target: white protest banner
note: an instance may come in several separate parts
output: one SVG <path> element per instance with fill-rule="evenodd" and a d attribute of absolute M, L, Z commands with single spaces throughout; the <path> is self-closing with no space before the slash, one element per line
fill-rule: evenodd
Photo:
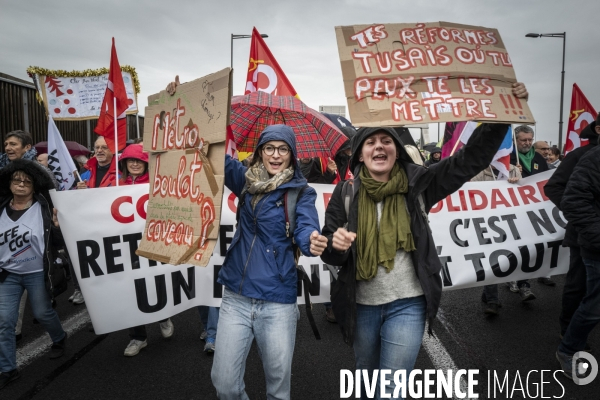
<path fill-rule="evenodd" d="M 158 321 L 199 305 L 219 306 L 223 287 L 215 281 L 235 230 L 235 212 L 230 210 L 237 202 L 231 192 L 225 189 L 225 199 L 229 203 L 222 215 L 217 243 L 207 268 L 183 264 L 175 266 L 146 259 L 135 254 L 144 231 L 149 184 L 72 191 L 52 192 L 53 204 L 57 208 L 61 229 L 96 333 L 101 334 Z M 311 301 L 316 303 L 329 302 L 330 276 L 319 257 L 304 258 L 300 262 L 312 279 Z M 298 303 L 303 304 L 303 297 L 298 287 Z M 321 201 L 320 211 L 323 217 L 324 206 Z M 330 191 L 332 187 L 321 185 L 326 190 Z M 324 198 L 321 188 L 320 200 Z"/>
<path fill-rule="evenodd" d="M 46 108 L 47 114 L 57 120 L 78 120 L 95 119 L 99 117 L 101 107 L 108 81 L 108 68 L 103 68 L 92 70 L 76 71 L 50 70 L 33 66 L 28 68 L 27 72 L 32 77 Z M 121 69 L 129 104 L 126 114 L 134 114 L 138 113 L 137 100 L 137 95 L 140 89 L 136 71 L 132 66 L 123 65 Z"/>
<path fill-rule="evenodd" d="M 73 264 L 96 332 L 104 333 L 161 320 L 197 305 L 219 306 L 223 288 L 215 280 L 223 262 L 226 250 L 235 232 L 236 197 L 225 187 L 217 245 L 207 267 L 162 264 L 135 255 L 144 230 L 148 197 L 148 184 L 75 191 L 54 192 L 52 197 Z M 551 175 L 550 171 L 524 179 L 518 184 L 509 184 L 505 181 L 468 183 L 456 193 L 439 203 L 430 213 L 430 223 L 443 267 L 442 275 L 445 289 L 456 289 L 564 273 L 568 270 L 568 249 L 560 247 L 564 231 L 564 220 L 551 202 L 545 200 L 539 189 Z M 326 265 L 317 257 L 301 257 L 299 262 L 311 277 L 311 302 L 316 303 L 329 302 L 331 275 Z M 334 185 L 313 185 L 317 192 L 317 207 L 321 226 Z M 303 304 L 302 288 L 298 287 L 298 303 Z"/>
<path fill-rule="evenodd" d="M 445 289 L 457 289 L 566 273 L 568 269 L 569 249 L 561 247 L 566 221 L 556 206 L 545 197 L 543 188 L 554 170 L 521 179 L 516 185 L 504 181 L 467 183 L 462 188 L 433 207 L 429 215 L 431 228 L 443 267 L 442 276 Z"/>
<path fill-rule="evenodd" d="M 59 190 L 67 190 L 71 188 L 75 180 L 75 172 L 77 169 L 60 133 L 52 117 L 50 115 L 48 123 L 48 138 L 47 142 L 48 148 L 48 168 L 51 170 L 59 184 Z"/>

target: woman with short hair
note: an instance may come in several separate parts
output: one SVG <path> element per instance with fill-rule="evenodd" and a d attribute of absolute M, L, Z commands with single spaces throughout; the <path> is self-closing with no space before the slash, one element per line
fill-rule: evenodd
<path fill-rule="evenodd" d="M 34 161 L 15 159 L 0 171 L 0 261 L 0 388 L 21 376 L 17 369 L 15 332 L 21 296 L 26 289 L 34 316 L 47 331 L 53 343 L 50 352 L 50 358 L 57 358 L 63 355 L 65 348 L 66 334 L 57 315 L 52 306 L 53 297 L 66 290 L 66 281 L 63 269 L 51 264 L 57 257 L 53 250 L 64 245 L 48 191 L 55 187 L 46 171 Z"/>

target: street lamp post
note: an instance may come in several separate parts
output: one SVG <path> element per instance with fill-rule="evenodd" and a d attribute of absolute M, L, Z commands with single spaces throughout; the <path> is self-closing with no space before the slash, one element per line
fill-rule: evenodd
<path fill-rule="evenodd" d="M 534 38 L 545 37 L 554 37 L 563 38 L 563 55 L 562 60 L 561 83 L 560 111 L 559 128 L 558 142 L 558 147 L 562 152 L 563 140 L 562 142 L 563 122 L 563 112 L 564 90 L 565 64 L 566 33 L 567 32 L 561 33 L 550 33 L 546 34 L 530 33 L 526 34 L 526 37 Z"/>
<path fill-rule="evenodd" d="M 231 40 L 230 51 L 231 55 L 230 62 L 230 67 L 233 68 L 233 40 L 236 39 L 252 38 L 252 35 L 245 35 L 231 34 Z M 268 35 L 266 34 L 261 34 L 260 36 L 264 38 L 268 38 Z"/>

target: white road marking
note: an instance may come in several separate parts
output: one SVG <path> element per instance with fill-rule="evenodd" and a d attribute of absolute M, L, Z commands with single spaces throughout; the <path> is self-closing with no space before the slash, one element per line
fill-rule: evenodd
<path fill-rule="evenodd" d="M 48 334 L 44 333 L 43 335 L 23 347 L 17 349 L 17 367 L 22 368 L 31 363 L 32 361 L 46 352 L 50 349 L 52 342 Z M 90 318 L 87 309 L 84 309 L 70 317 L 69 319 L 62 323 L 63 329 L 67 332 L 68 336 L 71 336 L 78 331 L 90 321 Z"/>
<path fill-rule="evenodd" d="M 433 364 L 435 369 L 448 370 L 455 372 L 459 369 L 454 362 L 452 358 L 438 338 L 430 337 L 427 331 L 429 326 L 426 326 L 425 332 L 422 343 L 424 348 Z M 464 377 L 461 377 L 460 384 L 460 389 L 464 394 L 468 393 L 468 386 Z M 445 324 L 442 319 L 438 319 L 444 326 L 446 328 Z M 442 313 L 441 308 L 438 313 Z M 456 395 L 453 399 L 457 399 Z"/>

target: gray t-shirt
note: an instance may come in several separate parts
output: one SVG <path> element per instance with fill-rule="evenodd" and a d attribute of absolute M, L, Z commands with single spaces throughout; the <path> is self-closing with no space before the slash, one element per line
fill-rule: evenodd
<path fill-rule="evenodd" d="M 414 297 L 424 295 L 414 267 L 411 254 L 399 249 L 396 253 L 394 264 L 394 268 L 388 273 L 383 266 L 378 266 L 378 270 L 376 276 L 372 279 L 368 281 L 357 281 L 356 298 L 356 303 L 366 305 L 379 305 L 386 304 L 399 299 Z M 380 220 L 383 207 L 383 202 L 377 203 L 378 225 Z"/>

